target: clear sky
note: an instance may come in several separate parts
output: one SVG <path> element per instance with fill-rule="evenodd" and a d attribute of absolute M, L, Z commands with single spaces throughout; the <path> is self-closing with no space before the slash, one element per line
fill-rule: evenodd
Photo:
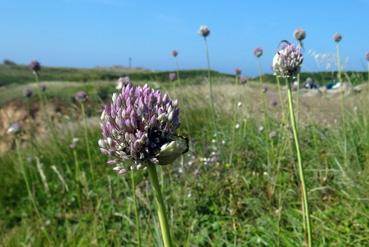
<path fill-rule="evenodd" d="M 324 60 L 329 60 L 335 51 L 335 43 L 331 40 L 334 33 L 339 32 L 344 36 L 341 45 L 342 60 L 347 69 L 364 70 L 366 66 L 364 55 L 369 49 L 369 0 L 312 0 L 308 1 L 264 0 L 251 1 L 243 0 L 183 0 L 68 0 L 0 0 L 0 59 L 10 59 L 18 63 L 26 63 L 35 58 L 43 64 L 51 66 L 86 67 L 119 65 L 128 66 L 128 57 L 132 56 L 132 65 L 153 69 L 168 70 L 174 68 L 174 61 L 170 54 L 172 49 L 178 49 L 180 66 L 185 69 L 206 67 L 203 39 L 197 33 L 200 25 L 206 25 L 212 30 L 208 40 L 212 67 L 223 72 L 233 73 L 235 67 L 240 67 L 245 75 L 255 75 L 257 71 L 256 59 L 253 55 L 253 48 L 261 47 L 265 50 L 261 60 L 263 72 L 270 72 L 271 62 L 280 40 L 285 39 L 293 41 L 293 31 L 298 27 L 305 29 L 307 34 L 305 42 L 305 61 L 303 70 L 307 71 L 327 69 L 331 61 L 322 61 L 318 64 L 314 57 L 319 58 L 318 54 L 325 53 Z"/>

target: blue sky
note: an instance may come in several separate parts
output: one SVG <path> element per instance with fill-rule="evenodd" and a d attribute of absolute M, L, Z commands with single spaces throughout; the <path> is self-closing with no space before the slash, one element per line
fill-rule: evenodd
<path fill-rule="evenodd" d="M 86 67 L 120 65 L 128 65 L 128 57 L 133 57 L 133 65 L 153 69 L 165 70 L 174 68 L 174 60 L 170 55 L 171 49 L 177 49 L 179 53 L 179 61 L 181 68 L 204 68 L 206 64 L 203 39 L 196 33 L 200 25 L 206 25 L 212 30 L 208 40 L 212 67 L 220 71 L 233 73 L 235 67 L 240 67 L 245 75 L 255 75 L 257 71 L 256 59 L 253 55 L 253 49 L 260 46 L 265 50 L 261 61 L 264 72 L 270 72 L 271 61 L 280 40 L 285 39 L 293 41 L 293 31 L 298 27 L 304 28 L 308 34 L 305 43 L 305 61 L 303 70 L 308 71 L 329 69 L 330 57 L 335 51 L 335 43 L 331 40 L 334 33 L 339 32 L 344 36 L 341 45 L 342 59 L 347 69 L 364 70 L 366 66 L 364 55 L 369 49 L 369 35 L 368 20 L 369 0 L 331 0 L 291 1 L 281 0 L 277 1 L 215 0 L 198 1 L 192 0 L 181 1 L 157 0 L 32 0 L 0 0 L 0 59 L 7 58 L 19 63 L 26 63 L 35 58 L 43 64 L 51 66 Z M 318 64 L 314 57 L 324 52 L 326 58 Z"/>

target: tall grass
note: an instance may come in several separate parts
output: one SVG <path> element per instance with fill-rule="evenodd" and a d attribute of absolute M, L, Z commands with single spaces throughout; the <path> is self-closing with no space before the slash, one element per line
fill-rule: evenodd
<path fill-rule="evenodd" d="M 181 130 L 191 137 L 191 151 L 171 166 L 163 170 L 165 179 L 171 176 L 172 180 L 164 179 L 161 187 L 163 198 L 167 203 L 166 212 L 175 215 L 169 222 L 172 237 L 178 246 L 253 246 L 264 245 L 297 246 L 304 240 L 303 227 L 300 223 L 299 176 L 296 172 L 294 151 L 289 148 L 291 135 L 285 135 L 279 121 L 271 111 L 268 115 L 270 129 L 278 132 L 272 139 L 257 130 L 264 118 L 253 114 L 260 105 L 260 95 L 247 86 L 234 86 L 231 78 L 228 84 L 214 84 L 215 105 L 219 111 L 217 124 L 219 141 L 224 140 L 218 149 L 212 149 L 213 132 L 211 120 L 212 114 L 208 100 L 202 96 L 209 90 L 207 86 L 183 86 L 174 93 L 181 103 L 182 120 L 187 126 Z M 88 126 L 88 141 L 94 166 L 95 188 L 90 178 L 89 160 L 85 145 L 77 145 L 74 156 L 68 145 L 73 136 L 84 136 L 84 127 L 66 128 L 57 133 L 58 141 L 46 138 L 36 141 L 35 145 L 19 146 L 18 155 L 15 149 L 0 157 L 0 240 L 0 245 L 7 246 L 27 245 L 32 246 L 136 246 L 141 238 L 141 246 L 158 246 L 162 245 L 156 210 L 147 172 L 135 171 L 134 182 L 129 176 L 117 177 L 105 163 L 105 158 L 99 154 L 96 143 L 100 137 L 99 129 L 93 124 Z M 323 126 L 321 120 L 314 119 L 314 113 L 309 112 L 310 120 L 305 119 L 306 112 L 300 115 L 300 121 L 304 121 L 299 130 L 300 150 L 304 160 L 304 168 L 311 220 L 314 226 L 312 237 L 316 246 L 367 246 L 369 242 L 367 191 L 368 184 L 369 136 L 369 121 L 367 109 L 359 106 L 358 112 L 348 112 L 346 117 L 348 157 L 351 163 L 345 164 L 341 147 L 344 140 L 341 125 L 335 125 L 332 118 L 330 123 L 334 128 Z M 20 169 L 19 152 L 26 167 L 29 186 L 41 217 L 37 215 L 31 201 Z M 242 103 L 235 116 L 231 102 L 223 100 L 232 96 Z M 43 164 L 44 180 L 39 174 L 35 157 Z M 235 135 L 234 121 L 229 121 L 234 116 L 241 125 Z M 75 170 L 80 170 L 79 186 L 76 181 Z M 270 152 L 270 172 L 267 166 L 267 152 Z M 45 191 L 44 178 L 48 182 L 49 192 Z M 229 168 L 229 156 L 232 151 L 232 164 Z M 138 230 L 137 217 L 141 223 Z M 34 157 L 28 162 L 26 157 Z M 78 168 L 74 163 L 77 158 Z"/>

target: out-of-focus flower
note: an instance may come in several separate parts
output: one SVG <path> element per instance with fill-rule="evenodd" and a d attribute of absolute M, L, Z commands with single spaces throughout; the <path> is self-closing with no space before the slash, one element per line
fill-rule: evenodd
<path fill-rule="evenodd" d="M 278 103 L 275 99 L 274 102 L 273 100 L 271 105 L 274 107 L 275 107 L 279 104 Z"/>
<path fill-rule="evenodd" d="M 15 122 L 11 124 L 7 130 L 7 133 L 10 134 L 15 134 L 13 135 L 19 134 L 22 130 L 22 126 L 19 122 Z"/>
<path fill-rule="evenodd" d="M 74 97 L 77 102 L 82 103 L 87 101 L 88 97 L 87 93 L 84 91 L 80 91 L 76 93 Z"/>
<path fill-rule="evenodd" d="M 71 143 L 70 146 L 71 149 L 76 149 L 77 146 L 79 142 L 79 138 L 73 138 Z"/>
<path fill-rule="evenodd" d="M 207 26 L 203 25 L 201 27 L 200 25 L 199 33 L 202 37 L 207 38 L 205 37 L 209 36 L 210 32 L 210 30 Z"/>
<path fill-rule="evenodd" d="M 125 77 L 121 77 L 118 79 L 116 89 L 119 90 L 120 90 L 126 86 L 131 83 L 130 78 L 127 76 L 123 76 Z"/>
<path fill-rule="evenodd" d="M 263 49 L 258 47 L 259 48 L 255 48 L 254 51 L 254 55 L 258 58 L 262 56 L 263 54 Z"/>
<path fill-rule="evenodd" d="M 238 107 L 240 108 L 242 106 L 242 102 L 239 101 L 237 104 Z"/>
<path fill-rule="evenodd" d="M 269 89 L 270 88 L 266 85 L 264 85 L 263 88 L 263 93 L 267 93 Z"/>
<path fill-rule="evenodd" d="M 274 57 L 272 66 L 275 75 L 278 76 L 285 78 L 289 78 L 290 77 L 294 78 L 300 71 L 302 62 L 303 62 L 303 56 L 301 52 L 301 48 L 299 47 L 296 48 L 294 45 L 290 44 L 285 44 L 283 48 L 279 51 L 277 53 Z"/>
<path fill-rule="evenodd" d="M 297 28 L 294 32 L 294 36 L 296 40 L 300 41 L 300 42 L 305 39 L 306 35 L 306 31 L 305 33 L 304 29 L 300 28 Z"/>
<path fill-rule="evenodd" d="M 173 72 L 169 73 L 169 80 L 172 81 L 173 81 L 177 79 L 177 74 Z"/>
<path fill-rule="evenodd" d="M 172 56 L 175 57 L 179 56 L 178 55 L 178 54 L 177 50 L 173 50 L 172 52 Z"/>
<path fill-rule="evenodd" d="M 32 71 L 36 73 L 41 70 L 41 63 L 40 65 L 39 61 L 35 60 L 32 60 L 29 66 Z"/>
<path fill-rule="evenodd" d="M 41 84 L 40 83 L 39 88 L 42 92 L 45 92 L 46 90 L 46 85 L 45 84 Z"/>
<path fill-rule="evenodd" d="M 369 61 L 369 52 L 367 52 L 366 55 L 366 60 Z"/>
<path fill-rule="evenodd" d="M 244 85 L 245 84 L 247 83 L 247 77 L 243 76 L 241 76 L 240 79 L 240 84 Z"/>
<path fill-rule="evenodd" d="M 176 131 L 180 124 L 179 115 L 178 101 L 170 99 L 167 94 L 163 94 L 158 90 L 154 90 L 147 85 L 141 86 L 135 86 L 129 84 L 118 93 L 114 93 L 112 99 L 112 103 L 106 105 L 101 117 L 101 122 L 102 138 L 98 142 L 101 152 L 110 157 L 108 164 L 114 165 L 113 169 L 119 174 L 123 174 L 131 170 L 141 169 L 149 165 L 154 165 L 158 164 L 162 165 L 169 164 L 175 160 L 179 155 L 187 151 L 188 147 L 188 143 L 187 139 L 176 136 Z"/>
<path fill-rule="evenodd" d="M 32 97 L 33 93 L 33 92 L 30 88 L 26 88 L 28 89 L 25 89 L 23 95 L 24 93 L 24 96 L 28 98 Z"/>
<path fill-rule="evenodd" d="M 235 70 L 235 74 L 238 76 L 241 75 L 241 69 L 240 68 L 236 68 Z"/>
<path fill-rule="evenodd" d="M 333 36 L 333 40 L 337 43 L 339 43 L 342 39 L 342 35 L 341 34 L 337 32 L 337 34 L 336 32 Z"/>

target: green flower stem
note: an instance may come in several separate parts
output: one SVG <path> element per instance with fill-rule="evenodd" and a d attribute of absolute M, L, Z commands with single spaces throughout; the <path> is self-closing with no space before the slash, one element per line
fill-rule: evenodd
<path fill-rule="evenodd" d="M 137 237 L 138 245 L 136 246 L 140 247 L 142 246 L 141 241 L 141 231 L 139 217 L 138 207 L 136 193 L 136 187 L 134 175 L 134 171 L 132 169 L 131 174 L 131 176 L 132 192 L 134 204 L 135 216 L 136 225 Z"/>
<path fill-rule="evenodd" d="M 299 176 L 301 185 L 301 189 L 303 198 L 303 206 L 304 224 L 306 229 L 307 241 L 307 246 L 311 247 L 312 245 L 311 227 L 309 210 L 308 203 L 308 197 L 305 183 L 304 172 L 302 164 L 302 160 L 301 156 L 300 147 L 297 129 L 295 116 L 294 112 L 292 95 L 291 84 L 286 80 L 287 81 L 288 89 L 288 101 L 290 117 L 291 125 L 292 127 L 295 146 L 298 164 Z"/>
<path fill-rule="evenodd" d="M 337 42 L 336 49 L 336 61 L 337 73 L 339 74 L 337 74 L 339 82 L 341 82 L 341 72 L 340 57 L 339 45 Z"/>
<path fill-rule="evenodd" d="M 84 103 L 81 103 L 81 109 L 83 117 L 84 125 L 84 135 L 86 147 L 88 158 L 88 160 L 90 168 L 90 172 L 92 179 L 93 182 L 94 180 L 94 175 L 93 171 L 91 155 L 89 142 L 88 137 L 88 131 L 87 120 Z"/>
<path fill-rule="evenodd" d="M 262 73 L 262 68 L 260 60 L 260 58 L 257 58 L 258 67 L 259 73 L 259 78 L 260 84 L 261 86 L 263 82 Z"/>
<path fill-rule="evenodd" d="M 278 76 L 276 76 L 277 84 L 278 91 L 278 95 L 281 107 L 282 115 L 282 120 L 285 120 L 285 115 L 284 104 L 282 94 L 281 86 L 280 81 Z"/>
<path fill-rule="evenodd" d="M 211 74 L 211 70 L 210 61 L 208 45 L 207 40 L 208 39 L 204 38 L 206 50 L 206 55 L 208 71 L 209 90 L 210 98 L 210 102 L 213 115 L 213 116 L 215 120 L 215 112 L 213 96 L 212 81 Z"/>
<path fill-rule="evenodd" d="M 165 247 L 171 247 L 172 245 L 170 234 L 170 231 L 167 218 L 165 207 L 163 200 L 161 191 L 158 179 L 157 170 L 156 172 L 156 167 L 157 166 L 149 164 L 147 168 L 148 168 L 149 176 L 154 193 L 157 206 L 157 211 L 159 219 L 161 230 L 164 246 Z"/>
<path fill-rule="evenodd" d="M 78 158 L 77 151 L 75 150 L 73 150 L 74 163 L 75 167 L 75 177 L 76 185 L 78 192 L 78 204 L 80 208 L 82 207 L 81 203 L 81 199 L 80 184 L 80 170 Z"/>
<path fill-rule="evenodd" d="M 21 171 L 23 178 L 25 182 L 26 188 L 28 193 L 29 199 L 31 202 L 38 217 L 41 219 L 41 215 L 40 214 L 31 190 L 31 189 L 26 172 L 20 150 L 20 146 L 18 138 L 16 138 L 15 141 L 16 147 L 16 151 L 18 158 L 19 163 L 21 167 Z"/>
<path fill-rule="evenodd" d="M 299 110 L 300 103 L 299 105 L 300 97 L 300 74 L 298 74 L 297 77 L 298 86 L 297 88 L 296 107 L 296 122 L 298 125 L 299 121 L 299 117 L 300 109 Z"/>
<path fill-rule="evenodd" d="M 176 56 L 175 60 L 176 64 L 176 69 L 178 85 L 181 85 L 180 75 L 179 70 L 179 66 L 178 59 Z"/>

